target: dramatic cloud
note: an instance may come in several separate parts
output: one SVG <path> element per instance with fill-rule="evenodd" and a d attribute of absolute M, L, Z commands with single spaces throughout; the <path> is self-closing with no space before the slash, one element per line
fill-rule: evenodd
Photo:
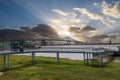
<path fill-rule="evenodd" d="M 69 30 L 69 32 L 73 34 L 77 34 L 81 33 L 81 31 L 80 27 L 70 27 Z"/>
<path fill-rule="evenodd" d="M 73 8 L 73 10 L 78 11 L 79 11 L 84 18 L 88 18 L 87 19 L 89 22 L 93 20 L 93 21 L 97 22 L 96 21 L 102 22 L 103 25 L 107 27 L 111 27 L 111 24 L 116 22 L 114 21 L 116 20 L 109 20 L 110 18 L 103 15 L 89 12 L 87 9 L 83 8 Z"/>
<path fill-rule="evenodd" d="M 63 32 L 63 36 L 65 33 L 66 36 L 70 36 L 69 31 L 69 27 L 74 27 L 79 26 L 77 27 L 84 28 L 82 27 L 89 24 L 91 20 L 97 20 L 98 22 L 98 20 L 107 25 L 109 23 L 103 19 L 103 17 L 97 14 L 90 13 L 87 9 L 73 8 L 73 11 L 68 12 L 67 10 L 67 12 L 57 9 L 59 10 L 55 9 L 54 9 L 53 13 L 54 11 L 57 15 L 57 17 L 51 19 L 50 22 L 51 20 L 50 25 L 51 25 L 57 30 L 60 35 L 62 35 Z M 78 12 L 75 11 L 79 11 L 77 10 L 81 11 L 79 15 Z M 63 15 L 60 13 L 63 13 L 67 15 Z M 82 16 L 81 14 L 82 12 Z"/>
<path fill-rule="evenodd" d="M 62 11 L 58 9 L 52 9 L 52 11 L 59 14 L 63 16 L 67 16 L 67 13 Z"/>
<path fill-rule="evenodd" d="M 55 30 L 50 26 L 45 24 L 38 24 L 36 25 L 32 28 L 29 30 L 32 32 L 34 32 L 38 34 L 38 36 L 41 35 L 39 36 L 48 37 L 53 37 L 58 38 L 59 36 Z"/>
<path fill-rule="evenodd" d="M 90 26 L 84 26 L 81 30 L 80 27 L 70 27 L 69 30 L 72 36 L 77 40 L 85 42 L 97 42 L 95 43 L 99 42 L 103 42 L 103 41 L 105 38 L 107 42 L 108 41 L 107 37 L 108 38 L 110 37 L 107 35 L 91 35 L 95 32 L 94 31 L 96 32 L 96 29 Z"/>
<path fill-rule="evenodd" d="M 82 28 L 82 32 L 87 32 L 92 31 L 96 31 L 96 29 L 90 26 L 86 26 Z"/>
<path fill-rule="evenodd" d="M 95 3 L 92 5 L 96 8 L 97 14 L 96 12 L 92 12 L 92 11 L 86 8 L 76 7 L 78 8 L 72 8 L 71 11 L 65 11 L 58 9 L 54 9 L 54 11 L 53 12 L 58 15 L 50 20 L 50 24 L 51 24 L 56 28 L 58 33 L 63 35 L 65 34 L 65 35 L 70 37 L 77 38 L 78 36 L 79 38 L 79 39 L 76 40 L 81 40 L 85 41 L 85 40 L 89 41 L 88 40 L 92 41 L 93 39 L 100 42 L 101 41 L 103 40 L 108 41 L 108 35 L 112 34 L 116 35 L 114 34 L 120 34 L 120 16 L 119 18 L 120 14 L 120 1 L 115 1 L 112 3 L 107 3 L 106 1 L 102 1 L 104 2 Z M 79 34 L 81 36 L 83 37 L 80 37 L 79 36 Z M 88 26 L 85 25 L 90 25 Z M 95 26 L 93 27 L 90 26 Z M 80 29 L 77 28 L 79 27 Z M 81 38 L 83 39 L 80 39 Z M 97 40 L 98 39 L 100 40 Z"/>
<path fill-rule="evenodd" d="M 50 19 L 50 23 L 49 23 L 58 33 L 61 37 L 70 36 L 71 36 L 70 31 L 69 33 L 69 28 L 72 27 L 77 27 L 75 26 L 82 27 L 81 23 L 82 23 L 80 18 L 78 18 L 76 13 L 72 12 L 68 12 L 67 10 L 67 12 L 57 9 L 53 9 L 52 11 L 58 16 L 54 16 L 54 17 Z"/>
<path fill-rule="evenodd" d="M 79 11 L 79 12 L 83 14 L 81 15 L 86 15 L 87 16 L 91 19 L 98 20 L 102 20 L 103 18 L 103 17 L 97 14 L 90 13 L 90 12 L 86 10 L 88 9 L 83 8 L 73 8 L 73 10 Z"/>
<path fill-rule="evenodd" d="M 94 35 L 96 36 L 92 36 L 92 37 L 100 39 L 106 38 L 110 38 L 109 37 L 108 35 Z"/>
<path fill-rule="evenodd" d="M 96 29 L 91 27 L 92 26 L 86 26 L 81 29 L 78 27 L 70 27 L 69 31 L 70 31 L 72 36 L 76 38 L 77 40 L 85 42 L 94 42 L 92 43 L 96 42 L 94 43 L 103 42 L 104 39 L 104 42 L 108 42 L 108 40 L 109 36 L 107 35 L 95 35 Z M 95 32 L 94 33 L 94 31 L 95 31 Z M 94 35 L 93 36 L 93 34 L 94 34 Z"/>
<path fill-rule="evenodd" d="M 105 3 L 107 2 L 105 1 L 101 2 L 103 3 L 94 3 L 94 5 L 99 7 L 100 6 L 103 14 L 106 15 L 116 18 L 120 18 L 120 1 L 117 1 L 112 4 Z"/>
<path fill-rule="evenodd" d="M 81 34 L 77 35 L 79 34 L 74 34 L 73 36 L 78 40 L 84 42 L 89 42 L 96 43 L 103 42 L 108 43 L 110 38 L 108 35 L 99 35 L 91 36 L 91 37 Z"/>

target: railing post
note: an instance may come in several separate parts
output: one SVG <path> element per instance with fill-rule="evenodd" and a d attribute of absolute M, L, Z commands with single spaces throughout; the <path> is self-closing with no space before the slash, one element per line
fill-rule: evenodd
<path fill-rule="evenodd" d="M 57 52 L 57 64 L 59 64 L 59 52 Z"/>

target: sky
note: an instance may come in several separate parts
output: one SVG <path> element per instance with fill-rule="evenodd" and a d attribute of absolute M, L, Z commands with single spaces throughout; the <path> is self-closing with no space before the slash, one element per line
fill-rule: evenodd
<path fill-rule="evenodd" d="M 120 1 L 118 0 L 0 0 L 0 26 L 16 27 L 25 26 L 32 26 L 36 24 L 48 24 L 52 26 L 60 35 L 69 36 L 74 37 L 72 36 L 71 35 L 70 28 L 73 27 L 79 27 L 82 32 L 78 32 L 78 34 L 81 34 L 85 36 L 90 36 L 106 34 L 109 35 L 115 34 L 119 34 L 120 32 Z M 88 29 L 90 30 L 84 31 L 81 30 L 86 26 L 91 26 L 88 28 L 94 28 L 94 30 Z M 74 32 L 71 34 L 75 34 Z"/>
<path fill-rule="evenodd" d="M 0 25 L 9 25 L 13 26 L 26 25 L 30 25 L 38 23 L 48 23 L 48 19 L 54 16 L 54 13 L 53 9 L 58 9 L 66 11 L 70 11 L 73 9 L 71 8 L 79 7 L 83 7 L 88 8 L 92 11 L 95 12 L 91 9 L 95 8 L 93 7 L 90 8 L 90 6 L 91 6 L 93 2 L 99 1 L 97 0 L 91 0 L 93 1 L 89 0 L 85 1 L 86 0 L 0 0 Z"/>

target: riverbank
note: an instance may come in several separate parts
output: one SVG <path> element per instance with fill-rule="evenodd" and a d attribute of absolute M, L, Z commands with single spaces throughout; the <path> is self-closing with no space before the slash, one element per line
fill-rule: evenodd
<path fill-rule="evenodd" d="M 37 56 L 36 59 L 35 64 L 32 64 L 31 60 L 31 56 L 25 56 L 11 55 L 11 69 L 10 71 L 6 71 L 1 77 L 0 75 L 0 80 L 119 80 L 120 78 L 119 73 L 120 75 L 120 63 L 117 62 L 115 63 L 112 62 L 105 65 L 103 66 L 105 67 L 100 68 L 97 66 L 90 67 L 85 65 L 83 65 L 83 61 L 79 60 L 61 59 L 60 60 L 60 64 L 56 64 L 56 58 L 45 57 L 41 57 Z M 0 70 L 2 70 L 2 64 L 0 63 Z M 1 56 L 0 61 L 1 63 L 3 59 Z"/>

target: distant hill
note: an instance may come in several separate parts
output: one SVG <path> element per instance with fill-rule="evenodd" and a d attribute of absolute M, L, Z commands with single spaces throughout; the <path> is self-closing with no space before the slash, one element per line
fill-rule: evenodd
<path fill-rule="evenodd" d="M 14 40 L 18 39 L 16 40 L 23 39 L 33 38 L 48 37 L 50 38 L 55 37 L 59 37 L 59 36 L 55 30 L 50 26 L 45 24 L 39 24 L 31 28 L 26 27 L 22 27 L 19 29 L 10 29 L 12 28 L 8 29 L 7 28 L 3 29 L 0 29 L 0 41 L 2 41 L 5 40 L 3 41 L 8 40 Z"/>
<path fill-rule="evenodd" d="M 23 39 L 28 37 L 32 37 L 30 38 L 34 37 L 34 34 L 30 33 L 26 31 L 19 30 L 13 29 L 0 29 L 0 35 L 1 33 L 0 38 L 0 40 L 9 40 L 18 39 L 16 40 L 21 39 Z"/>
<path fill-rule="evenodd" d="M 30 29 L 31 32 L 34 32 L 42 36 L 49 37 L 59 37 L 59 36 L 55 30 L 50 26 L 45 24 L 39 24 Z"/>

